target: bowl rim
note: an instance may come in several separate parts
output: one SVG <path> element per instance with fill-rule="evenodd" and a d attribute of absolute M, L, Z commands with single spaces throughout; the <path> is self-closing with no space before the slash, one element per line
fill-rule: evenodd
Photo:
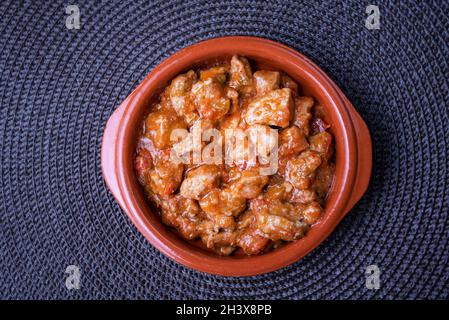
<path fill-rule="evenodd" d="M 300 259 L 320 244 L 330 234 L 347 212 L 358 170 L 357 140 L 350 107 L 346 98 L 332 80 L 314 63 L 300 53 L 282 44 L 263 38 L 244 36 L 228 36 L 203 41 L 181 49 L 163 61 L 153 69 L 119 108 L 123 108 L 115 124 L 116 134 L 114 155 L 115 172 L 110 172 L 103 164 L 104 152 L 102 143 L 102 171 L 108 185 L 124 210 L 137 228 L 153 246 L 170 258 L 186 266 L 203 272 L 226 276 L 245 276 L 262 274 L 282 268 Z M 173 70 L 187 68 L 207 52 L 217 52 L 218 57 L 225 46 L 228 51 L 244 44 L 250 46 L 274 51 L 278 54 L 289 59 L 291 63 L 300 68 L 302 73 L 307 73 L 307 77 L 314 80 L 325 94 L 339 118 L 343 131 L 341 132 L 344 145 L 340 147 L 344 161 L 340 184 L 341 189 L 333 190 L 337 195 L 331 207 L 326 206 L 324 215 L 317 224 L 313 226 L 305 237 L 265 254 L 240 258 L 212 256 L 188 246 L 186 241 L 174 243 L 160 227 L 153 225 L 137 202 L 136 193 L 132 191 L 134 172 L 129 172 L 129 154 L 132 143 L 128 141 L 133 135 L 133 126 L 138 108 L 144 106 L 149 93 L 160 86 L 159 76 L 171 74 L 171 78 L 177 75 Z M 112 173 L 116 175 L 116 185 L 113 187 L 109 177 Z"/>

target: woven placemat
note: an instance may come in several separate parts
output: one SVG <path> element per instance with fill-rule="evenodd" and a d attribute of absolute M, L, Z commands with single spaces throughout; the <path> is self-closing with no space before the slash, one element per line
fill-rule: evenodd
<path fill-rule="evenodd" d="M 379 1 L 380 30 L 365 28 L 367 2 L 361 1 L 170 1 L 76 1 L 80 14 L 80 29 L 67 29 L 66 1 L 2 1 L 0 5 L 0 177 L 0 298 L 76 299 L 109 298 L 183 299 L 208 298 L 304 299 L 449 298 L 449 205 L 448 104 L 449 96 L 448 1 Z M 227 278 L 204 274 L 182 267 L 159 253 L 143 238 L 117 204 L 102 180 L 100 165 L 100 144 L 105 123 L 115 108 L 158 63 L 181 48 L 202 40 L 225 35 L 253 35 L 279 41 L 307 55 L 328 73 L 344 91 L 370 127 L 373 141 L 374 166 L 371 184 L 365 196 L 324 243 L 302 260 L 284 269 L 257 277 Z M 66 288 L 66 270 L 68 265 L 78 266 L 81 274 L 78 290 Z M 380 289 L 370 289 L 366 285 L 366 267 L 377 265 L 380 272 Z"/>

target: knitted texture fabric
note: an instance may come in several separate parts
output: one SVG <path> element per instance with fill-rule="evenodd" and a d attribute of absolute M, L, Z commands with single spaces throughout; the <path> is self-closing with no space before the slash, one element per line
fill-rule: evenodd
<path fill-rule="evenodd" d="M 66 28 L 66 1 L 1 1 L 0 6 L 0 224 L 0 299 L 101 299 L 122 298 L 145 299 L 386 299 L 449 298 L 449 185 L 449 116 L 448 19 L 449 5 L 447 1 L 219 1 L 72 1 L 80 10 L 80 29 Z M 283 269 L 259 276 L 238 278 L 214 276 L 186 268 L 168 259 L 146 241 L 119 207 L 105 185 L 100 169 L 100 145 L 105 124 L 112 112 L 156 65 L 179 49 L 199 41 L 226 35 L 251 35 L 275 40 L 292 47 L 312 59 L 340 86 L 369 126 L 373 142 L 373 172 L 369 190 L 327 240 L 303 259 Z M 380 8 L 380 29 L 365 28 L 366 7 L 373 2 Z M 366 267 L 377 265 L 380 271 L 380 289 L 373 290 L 366 287 Z M 80 288 L 69 290 L 65 285 L 68 265 L 76 265 L 80 271 Z"/>

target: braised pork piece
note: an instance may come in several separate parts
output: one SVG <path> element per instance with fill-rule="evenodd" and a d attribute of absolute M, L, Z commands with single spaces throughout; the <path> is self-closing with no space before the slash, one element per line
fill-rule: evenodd
<path fill-rule="evenodd" d="M 302 96 L 298 84 L 283 72 L 262 70 L 253 71 L 247 59 L 234 55 L 230 61 L 199 70 L 191 70 L 174 78 L 152 107 L 143 124 L 136 151 L 135 168 L 138 179 L 151 203 L 159 210 L 163 223 L 177 230 L 181 236 L 189 240 L 200 239 L 209 248 L 222 255 L 229 255 L 239 248 L 249 255 L 259 254 L 278 247 L 282 242 L 293 241 L 305 236 L 309 228 L 321 217 L 326 198 L 334 177 L 333 136 L 328 132 L 329 126 L 323 119 L 324 109 L 312 97 Z M 195 161 L 192 151 L 195 145 L 206 148 L 210 142 L 225 141 L 225 131 L 231 129 L 248 130 L 257 129 L 267 133 L 269 129 L 277 130 L 276 141 L 268 134 L 262 138 L 267 144 L 278 146 L 276 171 L 268 176 L 260 171 L 262 164 L 249 158 L 247 149 L 252 135 L 231 154 L 231 161 Z M 202 130 L 216 128 L 219 136 L 196 144 L 189 140 L 174 140 L 171 135 L 174 129 L 185 130 L 187 136 L 191 135 L 198 129 Z M 186 162 L 174 161 L 172 151 L 189 155 Z M 228 154 L 224 147 L 223 158 Z"/>

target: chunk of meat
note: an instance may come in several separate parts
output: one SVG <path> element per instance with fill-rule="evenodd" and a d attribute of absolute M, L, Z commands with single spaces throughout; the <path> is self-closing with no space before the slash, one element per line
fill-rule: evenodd
<path fill-rule="evenodd" d="M 183 178 L 184 166 L 183 164 L 177 164 L 171 161 L 169 152 L 165 152 L 161 157 L 156 160 L 154 168 L 150 172 L 148 181 L 150 189 L 155 193 L 161 195 L 169 195 L 177 190 Z"/>
<path fill-rule="evenodd" d="M 316 176 L 313 184 L 313 188 L 315 189 L 319 199 L 322 204 L 327 195 L 332 184 L 335 173 L 335 165 L 332 163 L 327 163 L 322 165 L 318 168 L 316 172 Z"/>
<path fill-rule="evenodd" d="M 257 197 L 262 191 L 265 185 L 268 183 L 269 177 L 267 176 L 260 175 L 259 168 L 253 168 L 240 172 L 239 177 L 232 183 L 230 187 L 233 193 L 247 199 L 251 199 Z"/>
<path fill-rule="evenodd" d="M 327 162 L 331 157 L 333 153 L 333 141 L 332 136 L 329 132 L 324 131 L 309 137 L 310 147 L 310 149 L 315 151 L 319 153 L 323 160 L 323 161 Z"/>
<path fill-rule="evenodd" d="M 255 72 L 253 76 L 254 76 L 256 91 L 258 95 L 263 95 L 273 90 L 278 89 L 279 89 L 280 81 L 280 76 L 279 72 L 271 71 L 259 71 Z"/>
<path fill-rule="evenodd" d="M 254 149 L 253 151 L 256 152 L 258 151 L 258 155 L 264 156 L 268 156 L 271 151 L 278 146 L 278 134 L 277 130 L 273 129 L 268 126 L 264 125 L 256 124 L 257 125 L 252 125 L 247 128 L 247 133 L 250 144 Z"/>
<path fill-rule="evenodd" d="M 174 144 L 172 149 L 173 157 L 172 159 L 177 159 L 177 161 L 189 165 L 198 164 L 203 148 L 206 144 L 202 141 L 202 134 L 207 130 L 213 128 L 213 124 L 210 120 L 206 119 L 198 119 L 190 128 L 190 132 L 184 134 L 180 141 Z M 195 152 L 196 156 L 193 156 Z"/>
<path fill-rule="evenodd" d="M 225 163 L 230 166 L 246 167 L 252 165 L 247 163 L 248 159 L 247 148 L 248 144 L 244 129 L 245 124 L 241 116 L 240 112 L 235 112 L 223 118 L 219 125 L 222 142 L 224 142 L 223 146 L 223 150 L 225 158 Z"/>
<path fill-rule="evenodd" d="M 269 185 L 266 191 L 263 195 L 264 199 L 271 201 L 276 200 L 283 201 L 287 201 L 294 204 L 307 204 L 317 200 L 317 195 L 314 189 L 296 189 L 288 182 L 285 181 L 277 184 Z"/>
<path fill-rule="evenodd" d="M 220 132 L 224 142 L 224 151 L 226 164 L 232 167 L 235 166 L 243 170 L 257 166 L 258 155 L 259 157 L 259 162 L 269 162 L 264 158 L 268 158 L 270 151 L 277 146 L 277 131 L 267 126 L 259 125 L 248 126 L 242 119 L 240 113 L 236 112 L 224 118 L 220 125 Z M 261 153 L 264 149 L 268 150 L 265 154 Z"/>
<path fill-rule="evenodd" d="M 295 106 L 294 125 L 301 129 L 305 136 L 309 136 L 310 132 L 310 121 L 312 117 L 311 109 L 312 109 L 314 102 L 313 97 L 303 96 L 295 98 Z"/>
<path fill-rule="evenodd" d="M 257 229 L 253 228 L 246 228 L 243 232 L 239 233 L 237 241 L 238 246 L 240 246 L 246 254 L 251 255 L 258 254 L 264 250 L 270 241 L 268 238 L 262 236 L 257 233 Z"/>
<path fill-rule="evenodd" d="M 203 236 L 209 234 L 215 234 L 221 231 L 226 231 L 231 232 L 235 230 L 237 226 L 236 222 L 232 216 L 221 215 L 209 216 L 209 217 L 205 215 L 205 219 L 200 223 L 199 228 L 200 232 Z"/>
<path fill-rule="evenodd" d="M 291 184 L 287 182 L 283 182 L 283 183 L 274 184 L 267 187 L 267 189 L 263 196 L 263 197 L 269 201 L 277 201 L 275 200 L 284 201 L 288 199 L 289 199 L 294 188 Z"/>
<path fill-rule="evenodd" d="M 150 172 L 149 179 L 149 185 L 151 189 L 156 193 L 160 195 L 167 195 L 171 194 L 178 188 L 180 183 L 182 179 L 183 165 L 181 164 L 177 165 L 169 162 L 168 163 L 157 166 Z"/>
<path fill-rule="evenodd" d="M 302 208 L 302 214 L 304 218 L 305 222 L 311 225 L 317 222 L 320 217 L 321 217 L 323 210 L 318 202 L 314 201 L 306 205 Z"/>
<path fill-rule="evenodd" d="M 215 121 L 221 118 L 229 112 L 230 106 L 230 100 L 226 97 L 224 89 L 220 83 L 214 78 L 209 78 L 204 81 L 199 81 L 193 85 L 192 89 L 192 93 L 196 108 L 203 117 L 210 120 Z"/>
<path fill-rule="evenodd" d="M 172 80 L 171 84 L 168 89 L 169 93 L 169 97 L 173 108 L 180 117 L 182 117 L 189 126 L 193 124 L 199 117 L 199 116 L 195 108 L 195 106 L 191 100 L 190 93 L 193 83 L 196 79 L 196 75 L 194 71 L 190 70 L 190 71 L 184 74 L 178 76 Z"/>
<path fill-rule="evenodd" d="M 288 76 L 284 74 L 281 77 L 281 84 L 282 88 L 289 88 L 292 92 L 293 95 L 297 95 L 298 93 L 298 86 L 296 82 L 291 78 Z"/>
<path fill-rule="evenodd" d="M 292 116 L 293 101 L 290 89 L 286 88 L 272 91 L 259 98 L 253 100 L 248 106 L 246 112 L 245 110 L 244 118 L 247 123 L 251 125 L 258 124 L 270 125 L 284 128 L 288 126 Z"/>
<path fill-rule="evenodd" d="M 258 227 L 269 239 L 273 240 L 277 240 L 292 241 L 301 237 L 304 236 L 306 224 L 302 222 L 298 221 L 292 221 L 285 217 L 274 214 L 270 214 L 268 210 L 263 210 L 257 217 Z"/>
<path fill-rule="evenodd" d="M 317 195 L 313 188 L 307 189 L 296 189 L 295 187 L 292 191 L 288 200 L 289 201 L 293 203 L 300 203 L 305 204 L 310 203 L 316 200 L 317 199 Z"/>
<path fill-rule="evenodd" d="M 176 195 L 164 196 L 161 206 L 162 211 L 168 214 L 173 214 L 175 218 L 180 216 L 188 218 L 194 218 L 199 216 L 200 212 L 200 208 L 198 204 L 195 200 L 185 198 L 178 194 Z"/>
<path fill-rule="evenodd" d="M 199 237 L 201 234 L 198 229 L 198 221 L 194 220 L 188 218 L 180 217 L 178 219 L 178 223 L 177 228 L 181 235 L 185 238 L 189 240 L 193 240 Z"/>
<path fill-rule="evenodd" d="M 171 135 L 174 129 L 186 129 L 187 127 L 184 121 L 175 114 L 172 114 L 165 110 L 159 110 L 148 115 L 145 121 L 145 136 L 149 138 L 153 143 L 156 148 L 161 149 L 167 148 L 172 146 L 176 141 L 171 141 Z"/>
<path fill-rule="evenodd" d="M 323 120 L 322 118 L 316 117 L 314 119 L 313 117 L 311 124 L 310 123 L 311 134 L 313 135 L 323 132 L 329 128 L 330 128 L 330 125 Z"/>
<path fill-rule="evenodd" d="M 221 215 L 217 215 L 213 216 L 213 221 L 216 227 L 216 228 L 221 229 L 229 230 L 233 230 L 236 228 L 237 224 L 233 217 L 222 214 Z"/>
<path fill-rule="evenodd" d="M 245 86 L 251 85 L 252 75 L 250 64 L 246 58 L 237 56 L 233 56 L 231 60 L 230 73 L 230 77 L 229 86 L 237 90 L 237 91 L 241 91 Z"/>
<path fill-rule="evenodd" d="M 211 191 L 199 201 L 200 206 L 202 210 L 212 217 L 218 215 L 236 216 L 246 208 L 246 199 L 240 195 L 233 193 L 231 189 L 227 188 L 221 189 L 216 188 Z"/>
<path fill-rule="evenodd" d="M 238 225 L 232 216 L 221 215 L 207 216 L 203 211 L 204 219 L 199 226 L 200 231 L 202 235 L 209 234 L 217 233 L 220 231 L 234 231 Z"/>
<path fill-rule="evenodd" d="M 302 189 L 309 189 L 311 186 L 314 178 L 314 174 L 316 170 L 320 165 L 322 161 L 320 155 L 315 151 L 309 151 L 309 150 L 302 153 L 298 156 L 294 158 L 289 160 L 286 165 L 286 169 L 285 176 L 286 180 L 292 184 L 295 188 Z"/>
<path fill-rule="evenodd" d="M 184 237 L 188 239 L 194 239 L 199 237 L 200 235 L 199 223 L 201 220 L 199 216 L 200 212 L 199 206 L 195 200 L 186 199 L 178 195 L 171 196 L 165 197 L 161 204 L 161 214 L 163 222 L 168 225 L 177 228 Z"/>
<path fill-rule="evenodd" d="M 309 145 L 305 136 L 303 132 L 299 128 L 295 126 L 290 127 L 285 129 L 280 132 L 279 137 L 279 156 L 295 156 L 307 149 Z"/>
<path fill-rule="evenodd" d="M 313 117 L 315 118 L 319 118 L 324 119 L 326 115 L 326 112 L 324 106 L 321 104 L 317 103 L 316 105 L 315 103 L 312 112 L 313 110 Z"/>
<path fill-rule="evenodd" d="M 233 252 L 237 243 L 237 233 L 232 231 L 225 230 L 220 232 L 213 232 L 203 233 L 202 237 L 202 241 L 205 243 L 208 248 L 214 248 L 219 253 L 224 255 L 228 255 Z"/>
<path fill-rule="evenodd" d="M 227 79 L 227 75 L 228 69 L 224 66 L 215 66 L 217 67 L 212 67 L 208 69 L 204 70 L 200 70 L 200 80 L 204 81 L 210 78 L 214 78 L 223 85 L 226 81 Z"/>
<path fill-rule="evenodd" d="M 270 242 L 270 240 L 262 236 L 258 230 L 255 226 L 256 221 L 256 217 L 252 210 L 248 210 L 240 216 L 239 216 L 238 220 L 237 235 L 238 233 L 237 243 L 243 250 L 247 255 L 257 254 L 264 250 Z"/>
<path fill-rule="evenodd" d="M 268 126 L 256 124 L 248 127 L 246 131 L 248 142 L 247 146 L 245 145 L 248 161 L 244 167 L 240 169 L 246 169 L 258 166 L 263 170 L 262 175 L 269 175 L 277 171 L 277 163 L 275 162 L 278 158 L 277 154 L 278 150 L 278 131 Z"/>
<path fill-rule="evenodd" d="M 291 204 L 286 202 L 276 201 L 264 202 L 262 200 L 252 207 L 258 207 L 255 211 L 257 228 L 264 234 L 264 236 L 274 241 L 278 240 L 291 241 L 303 237 L 308 228 L 308 225 L 301 216 L 301 212 L 296 207 Z"/>
<path fill-rule="evenodd" d="M 186 177 L 181 184 L 180 193 L 184 198 L 199 200 L 210 191 L 218 186 L 220 179 L 222 170 L 219 166 L 213 165 L 202 165 L 192 170 L 187 173 Z"/>

